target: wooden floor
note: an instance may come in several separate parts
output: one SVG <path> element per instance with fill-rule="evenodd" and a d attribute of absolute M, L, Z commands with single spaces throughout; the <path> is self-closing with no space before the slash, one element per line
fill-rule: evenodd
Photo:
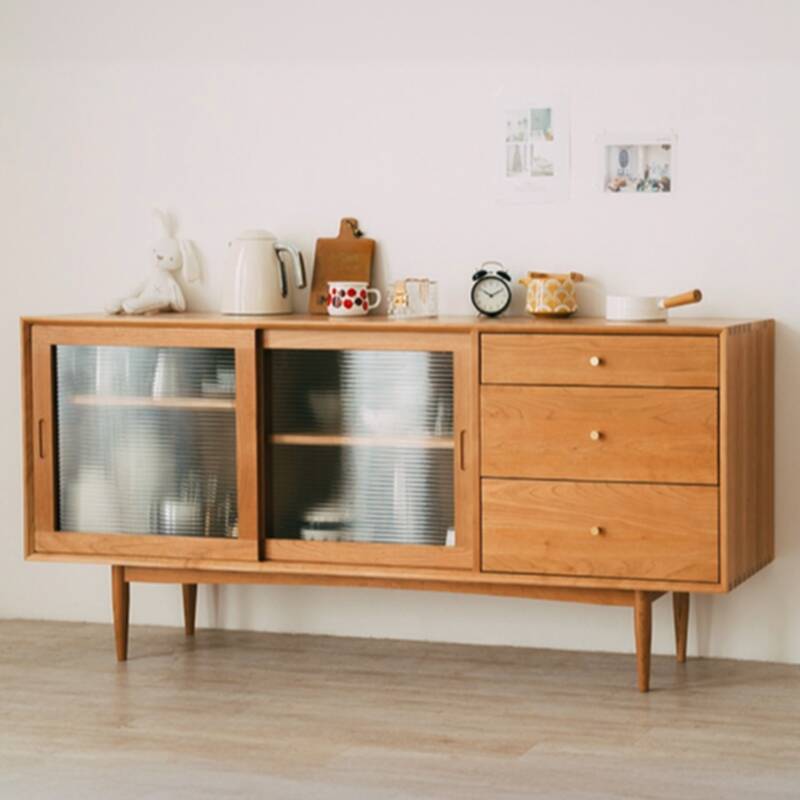
<path fill-rule="evenodd" d="M 800 798 L 800 667 L 719 660 L 691 660 L 684 666 L 667 657 L 653 658 L 653 692 L 644 696 L 635 689 L 634 656 L 200 630 L 193 641 L 177 629 L 132 627 L 130 661 L 115 663 L 112 628 L 104 625 L 0 621 L 0 798 L 105 798 L 284 798 L 397 800 L 401 798 L 608 798 L 792 798 Z"/>

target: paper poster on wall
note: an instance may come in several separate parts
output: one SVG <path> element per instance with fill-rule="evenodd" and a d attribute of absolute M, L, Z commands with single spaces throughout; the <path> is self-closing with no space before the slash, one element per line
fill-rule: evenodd
<path fill-rule="evenodd" d="M 503 96 L 501 100 L 499 142 L 499 199 L 509 202 L 552 202 L 569 196 L 569 119 L 567 103 L 562 99 L 544 97 L 531 98 Z"/>
<path fill-rule="evenodd" d="M 666 195 L 674 192 L 676 143 L 676 137 L 673 132 L 659 134 L 603 134 L 600 138 L 602 149 L 601 157 L 603 172 L 602 186 L 605 193 L 620 195 L 629 194 L 637 195 L 652 194 Z"/>

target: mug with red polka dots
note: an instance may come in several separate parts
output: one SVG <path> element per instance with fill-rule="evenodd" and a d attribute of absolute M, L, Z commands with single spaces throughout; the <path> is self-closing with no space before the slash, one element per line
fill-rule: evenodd
<path fill-rule="evenodd" d="M 377 289 L 369 287 L 367 282 L 335 281 L 327 283 L 328 291 L 326 304 L 328 314 L 332 316 L 357 316 L 366 315 L 371 308 L 375 308 L 381 303 L 381 294 Z"/>

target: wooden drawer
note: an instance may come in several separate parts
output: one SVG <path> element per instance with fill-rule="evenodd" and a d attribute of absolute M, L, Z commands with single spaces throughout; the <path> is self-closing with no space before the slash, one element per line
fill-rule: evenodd
<path fill-rule="evenodd" d="M 716 484 L 717 480 L 717 391 L 702 389 L 647 389 L 499 386 L 483 386 L 481 390 L 482 474 L 491 477 L 519 477 L 553 479 L 639 481 L 666 483 Z"/>
<path fill-rule="evenodd" d="M 683 580 L 716 582 L 718 578 L 718 491 L 715 487 L 609 483 L 580 483 L 508 480 L 483 480 L 482 485 L 483 529 L 482 567 L 485 571 L 662 580 Z"/>
<path fill-rule="evenodd" d="M 482 383 L 501 383 L 557 385 L 603 385 L 673 387 L 716 387 L 718 383 L 717 337 L 536 334 L 484 334 L 482 338 Z"/>

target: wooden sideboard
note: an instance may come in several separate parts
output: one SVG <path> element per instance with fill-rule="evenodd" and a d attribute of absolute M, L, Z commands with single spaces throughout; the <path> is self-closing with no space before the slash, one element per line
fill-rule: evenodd
<path fill-rule="evenodd" d="M 652 602 L 672 593 L 678 661 L 685 661 L 690 593 L 727 593 L 773 559 L 774 322 L 682 319 L 655 323 L 615 323 L 585 318 L 563 320 L 446 318 L 410 321 L 293 316 L 252 318 L 187 313 L 143 318 L 76 316 L 22 319 L 25 482 L 25 556 L 32 560 L 111 564 L 117 658 L 127 658 L 129 585 L 135 581 L 182 584 L 186 633 L 193 634 L 198 583 L 272 583 L 407 588 L 628 606 L 633 609 L 639 689 L 648 691 Z"/>

